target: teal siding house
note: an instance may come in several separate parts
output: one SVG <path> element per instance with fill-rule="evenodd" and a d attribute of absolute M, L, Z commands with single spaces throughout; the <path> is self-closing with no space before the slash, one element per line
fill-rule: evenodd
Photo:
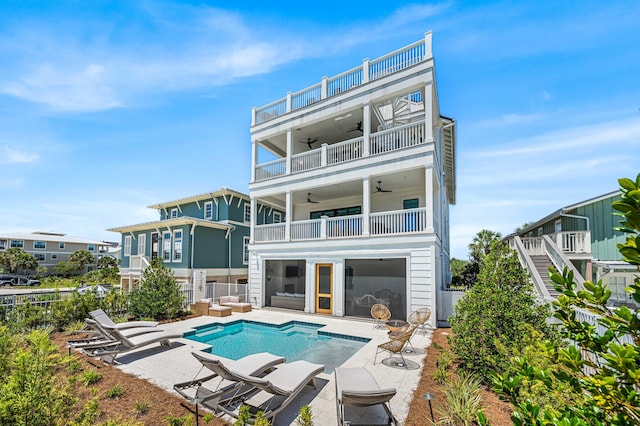
<path fill-rule="evenodd" d="M 249 259 L 248 245 L 250 236 L 251 204 L 248 195 L 226 188 L 222 188 L 216 191 L 157 204 L 148 207 L 158 210 L 160 220 L 107 229 L 111 231 L 120 233 L 122 247 L 120 273 L 122 287 L 126 292 L 139 283 L 143 272 L 153 260 L 160 258 L 166 267 L 171 268 L 178 281 L 184 286 L 193 285 L 195 297 L 204 296 L 203 290 L 207 283 L 231 283 L 246 284 Z M 256 217 L 262 223 L 271 223 L 281 220 L 282 213 L 273 208 L 260 205 Z"/>
<path fill-rule="evenodd" d="M 633 282 L 635 267 L 622 261 L 622 257 L 617 248 L 618 244 L 624 243 L 627 235 L 614 229 L 620 225 L 620 217 L 615 214 L 612 203 L 620 199 L 620 191 L 614 191 L 560 209 L 518 231 L 517 235 L 525 242 L 527 247 L 538 248 L 544 246 L 536 241 L 544 236 L 549 236 L 555 245 L 571 262 L 586 280 L 603 280 L 612 292 L 612 302 L 618 304 L 630 304 L 631 301 L 623 289 Z M 531 252 L 531 255 L 542 254 Z"/>

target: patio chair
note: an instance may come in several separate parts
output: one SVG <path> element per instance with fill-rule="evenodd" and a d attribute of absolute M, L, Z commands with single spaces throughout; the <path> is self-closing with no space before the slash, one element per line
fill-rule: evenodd
<path fill-rule="evenodd" d="M 101 323 L 93 319 L 85 319 L 85 328 L 78 332 L 85 333 L 89 336 L 81 339 L 71 339 L 66 342 L 66 347 L 70 349 L 95 348 L 103 346 L 111 346 L 119 341 L 115 336 L 110 332 L 117 329 L 123 335 L 127 337 L 131 337 L 152 332 L 165 331 L 152 325 L 156 322 L 138 321 L 131 323 L 120 323 L 127 326 L 122 326 L 118 327 L 119 324 L 113 324 L 110 319 Z"/>
<path fill-rule="evenodd" d="M 411 313 L 408 318 L 408 322 L 412 324 L 416 324 L 418 326 L 418 330 L 421 334 L 426 335 L 426 325 L 431 315 L 431 310 L 428 308 L 419 308 Z"/>
<path fill-rule="evenodd" d="M 252 416 L 262 411 L 264 417 L 274 423 L 276 415 L 286 408 L 308 384 L 316 388 L 315 377 L 324 370 L 324 365 L 313 363 L 303 360 L 298 361 L 283 364 L 263 377 L 245 375 L 232 371 L 237 380 L 253 389 L 245 393 L 239 398 L 233 398 L 219 405 L 222 411 L 236 419 L 239 414 L 239 406 L 247 405 Z"/>
<path fill-rule="evenodd" d="M 376 303 L 371 308 L 371 315 L 374 320 L 373 329 L 385 327 L 384 323 L 391 318 L 391 313 L 385 305 Z"/>
<path fill-rule="evenodd" d="M 131 336 L 125 336 L 126 330 L 106 329 L 105 332 L 112 336 L 114 341 L 103 345 L 84 347 L 81 348 L 84 353 L 90 356 L 97 357 L 108 363 L 114 363 L 117 355 L 150 345 L 154 343 L 160 343 L 160 345 L 170 347 L 169 339 L 182 337 L 182 333 L 163 331 L 159 329 L 150 331 L 143 334 L 138 334 Z"/>
<path fill-rule="evenodd" d="M 239 381 L 232 371 L 245 375 L 259 377 L 273 370 L 274 367 L 285 362 L 285 358 L 265 352 L 248 355 L 237 360 L 232 360 L 201 351 L 191 353 L 203 366 L 194 377 L 197 377 L 204 367 L 213 373 L 199 379 L 195 378 L 186 382 L 175 384 L 174 388 L 179 394 L 197 405 L 199 403 L 216 412 L 220 411 L 219 405 L 220 401 L 224 402 L 228 399 L 224 396 L 238 397 L 238 389 L 242 387 L 243 383 Z M 215 379 L 220 379 L 215 383 L 211 381 Z"/>
<path fill-rule="evenodd" d="M 90 312 L 89 314 L 92 319 L 104 327 L 114 328 L 120 330 L 129 328 L 146 327 L 157 327 L 159 323 L 154 321 L 130 321 L 119 323 L 115 323 L 108 315 L 105 311 L 101 309 L 97 309 Z"/>
<path fill-rule="evenodd" d="M 396 395 L 396 388 L 391 388 L 381 389 L 370 371 L 365 368 L 347 368 L 337 367 L 335 371 L 336 405 L 339 425 L 355 425 L 346 419 L 346 406 L 361 407 L 370 407 L 381 405 L 385 410 L 387 417 L 387 422 L 381 424 L 388 425 L 397 425 L 398 423 L 391 411 L 388 402 Z M 373 424 L 368 421 L 368 425 Z"/>
<path fill-rule="evenodd" d="M 396 335 L 390 335 L 390 341 L 378 345 L 374 359 L 374 365 L 375 365 L 378 353 L 385 351 L 391 354 L 397 354 L 400 356 L 402 363 L 397 363 L 398 366 L 406 366 L 407 364 L 403 356 L 402 352 L 405 346 L 410 339 L 417 326 L 415 324 L 411 324 L 406 330 L 400 334 Z"/>

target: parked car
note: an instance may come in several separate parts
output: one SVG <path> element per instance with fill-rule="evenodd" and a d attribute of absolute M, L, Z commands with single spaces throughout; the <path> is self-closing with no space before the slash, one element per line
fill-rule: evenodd
<path fill-rule="evenodd" d="M 21 276 L 19 277 L 15 277 L 13 281 L 14 281 L 15 285 L 26 286 L 37 286 L 41 284 L 39 280 L 28 277 Z"/>
<path fill-rule="evenodd" d="M 15 285 L 14 278 L 16 278 L 12 275 L 2 274 L 4 275 L 0 275 L 0 286 L 11 286 Z"/>

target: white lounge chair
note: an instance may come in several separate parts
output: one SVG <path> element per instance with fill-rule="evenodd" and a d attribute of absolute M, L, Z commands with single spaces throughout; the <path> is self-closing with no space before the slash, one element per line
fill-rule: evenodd
<path fill-rule="evenodd" d="M 174 385 L 174 390 L 193 403 L 200 404 L 215 411 L 220 411 L 219 403 L 229 398 L 238 397 L 240 388 L 244 386 L 237 378 L 232 371 L 245 375 L 258 377 L 272 371 L 274 367 L 285 362 L 285 358 L 265 352 L 248 355 L 237 360 L 233 360 L 204 352 L 192 352 L 192 354 L 202 365 L 213 373 L 207 376 Z M 201 369 L 196 375 L 200 373 Z"/>
<path fill-rule="evenodd" d="M 385 410 L 387 417 L 387 422 L 380 424 L 389 425 L 397 425 L 398 423 L 391 411 L 388 402 L 396 395 L 396 388 L 381 389 L 372 374 L 365 368 L 343 368 L 339 367 L 335 369 L 336 405 L 339 425 L 355 425 L 356 423 L 351 422 L 346 419 L 346 406 L 363 407 L 370 407 L 381 405 Z M 371 418 L 366 418 L 366 424 L 371 425 Z"/>
<path fill-rule="evenodd" d="M 129 328 L 146 327 L 157 327 L 159 323 L 154 321 L 129 321 L 120 323 L 116 323 L 109 317 L 105 311 L 101 309 L 97 309 L 89 313 L 92 319 L 101 325 L 105 327 L 114 328 L 120 330 Z"/>
<path fill-rule="evenodd" d="M 100 346 L 82 347 L 83 352 L 90 356 L 99 357 L 108 363 L 113 363 L 119 354 L 150 345 L 154 343 L 159 343 L 163 346 L 170 346 L 169 339 L 182 337 L 182 333 L 157 330 L 150 331 L 144 334 L 139 334 L 132 336 L 127 336 L 117 329 L 107 331 L 114 338 L 113 342 Z"/>
<path fill-rule="evenodd" d="M 263 416 L 273 423 L 276 415 L 290 404 L 304 388 L 307 384 L 311 384 L 315 389 L 315 377 L 324 370 L 324 365 L 317 364 L 302 360 L 285 363 L 263 377 L 250 376 L 241 374 L 235 371 L 230 371 L 236 379 L 253 389 L 243 392 L 240 398 L 231 398 L 219 404 L 221 410 L 231 416 L 237 418 L 239 414 L 240 405 L 248 405 L 250 415 L 256 415 L 258 411 L 263 411 Z"/>

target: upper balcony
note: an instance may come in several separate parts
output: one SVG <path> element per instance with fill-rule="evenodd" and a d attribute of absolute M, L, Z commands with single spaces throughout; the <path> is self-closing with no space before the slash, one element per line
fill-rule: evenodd
<path fill-rule="evenodd" d="M 335 97 L 356 89 L 363 85 L 383 78 L 392 74 L 400 72 L 412 66 L 432 58 L 431 40 L 432 36 L 431 32 L 427 32 L 424 39 L 373 60 L 364 59 L 362 65 L 330 78 L 323 77 L 321 82 L 297 92 L 287 94 L 287 96 L 262 107 L 253 108 L 251 125 L 255 126 L 275 119 L 291 112 L 303 109 L 328 98 Z"/>
<path fill-rule="evenodd" d="M 563 252 L 568 255 L 586 255 L 591 254 L 591 240 L 590 231 L 562 231 L 548 235 Z M 530 255 L 545 255 L 544 246 L 542 237 L 521 237 L 524 247 Z"/>

